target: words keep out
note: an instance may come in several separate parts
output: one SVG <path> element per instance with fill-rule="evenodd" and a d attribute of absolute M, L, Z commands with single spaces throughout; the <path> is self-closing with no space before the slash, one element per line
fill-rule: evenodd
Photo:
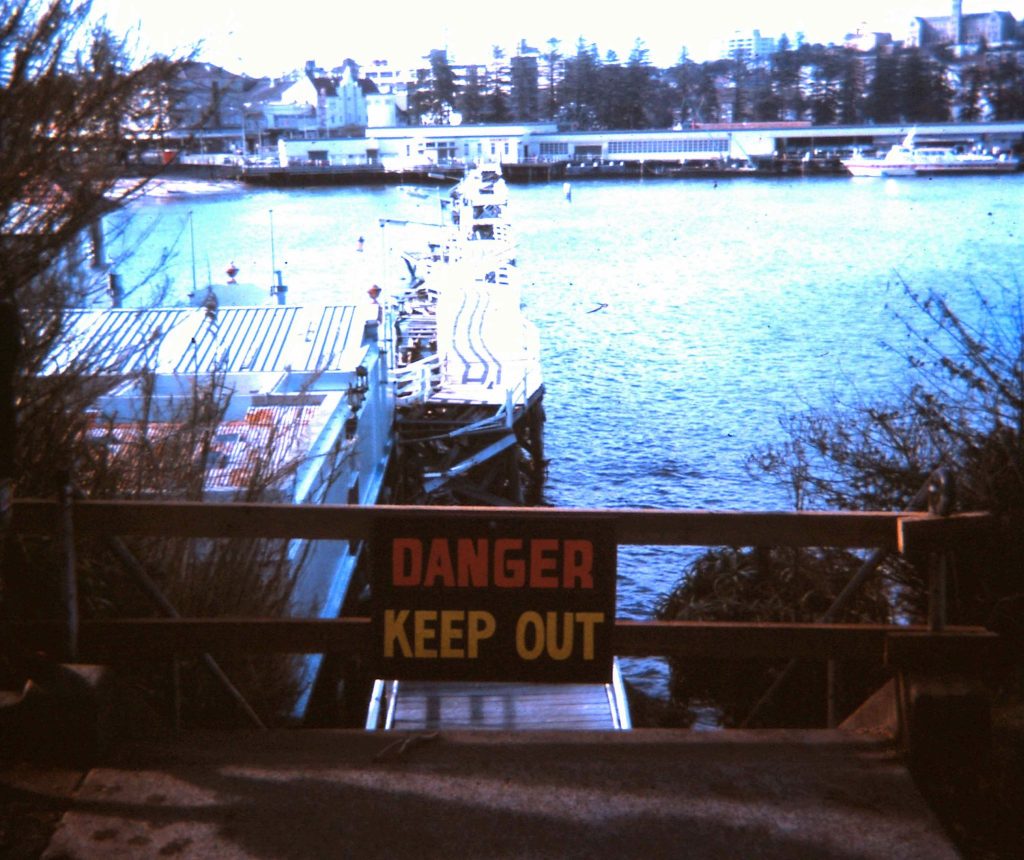
<path fill-rule="evenodd" d="M 497 622 L 493 613 L 483 610 L 467 610 L 387 609 L 384 614 L 384 657 L 389 658 L 432 659 L 477 659 L 497 630 Z M 531 661 L 543 658 L 559 661 L 568 659 L 595 660 L 595 628 L 605 622 L 605 612 L 549 612 L 525 611 L 516 620 L 515 649 L 519 659 Z"/>

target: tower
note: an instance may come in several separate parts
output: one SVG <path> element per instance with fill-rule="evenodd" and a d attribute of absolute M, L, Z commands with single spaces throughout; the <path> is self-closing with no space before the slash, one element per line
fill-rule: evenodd
<path fill-rule="evenodd" d="M 952 38 L 952 44 L 955 46 L 962 44 L 962 0 L 952 0 L 952 11 L 950 25 L 950 34 Z"/>

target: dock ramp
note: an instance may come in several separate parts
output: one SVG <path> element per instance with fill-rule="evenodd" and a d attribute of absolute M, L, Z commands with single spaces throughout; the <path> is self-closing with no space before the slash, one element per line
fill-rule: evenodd
<path fill-rule="evenodd" d="M 617 659 L 613 664 L 613 678 L 608 684 L 564 684 L 457 682 L 375 680 L 365 725 L 368 730 L 425 730 L 448 729 L 525 730 L 628 730 L 632 727 L 626 692 Z"/>

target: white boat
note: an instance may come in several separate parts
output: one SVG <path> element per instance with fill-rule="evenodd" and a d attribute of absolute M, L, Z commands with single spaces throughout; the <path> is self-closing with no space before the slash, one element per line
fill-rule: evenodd
<path fill-rule="evenodd" d="M 883 157 L 870 157 L 859 154 L 841 162 L 853 177 L 893 177 L 977 173 L 1008 173 L 1020 169 L 1019 159 L 1006 153 L 998 154 L 964 151 L 957 147 L 919 146 L 915 144 L 912 130 L 899 145 L 895 143 Z"/>

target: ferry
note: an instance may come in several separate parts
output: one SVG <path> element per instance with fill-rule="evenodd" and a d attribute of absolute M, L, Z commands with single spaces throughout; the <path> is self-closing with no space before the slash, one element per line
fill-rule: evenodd
<path fill-rule="evenodd" d="M 871 157 L 860 154 L 842 160 L 842 164 L 850 174 L 856 177 L 903 177 L 960 174 L 1003 174 L 1019 170 L 1019 159 L 1006 153 L 999 154 L 965 151 L 957 147 L 919 146 L 914 141 L 915 132 L 910 132 L 901 143 L 893 145 L 885 155 L 880 157 Z"/>

